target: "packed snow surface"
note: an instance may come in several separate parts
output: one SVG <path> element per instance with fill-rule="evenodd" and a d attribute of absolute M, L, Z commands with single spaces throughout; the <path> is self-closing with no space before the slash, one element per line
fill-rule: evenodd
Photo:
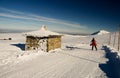
<path fill-rule="evenodd" d="M 101 64 L 107 64 L 105 63 L 109 60 L 106 58 L 105 57 L 105 52 L 102 48 L 103 43 L 107 43 L 107 40 L 104 40 L 101 38 L 106 37 L 105 39 L 109 38 L 108 37 L 107 35 L 101 36 L 96 36 L 96 39 L 98 43 L 98 51 L 93 50 L 93 51 L 91 50 L 90 41 L 94 36 L 85 36 L 87 37 L 80 36 L 66 35 L 62 36 L 62 45 L 61 49 L 57 49 L 49 52 L 43 52 L 38 50 L 30 51 L 24 51 L 25 43 L 25 36 L 24 36 L 20 33 L 9 33 L 5 34 L 0 34 L 0 74 L 0 78 L 107 78 L 106 73 L 101 70 L 99 66 Z M 4 39 L 12 38 L 12 40 L 4 40 Z"/>

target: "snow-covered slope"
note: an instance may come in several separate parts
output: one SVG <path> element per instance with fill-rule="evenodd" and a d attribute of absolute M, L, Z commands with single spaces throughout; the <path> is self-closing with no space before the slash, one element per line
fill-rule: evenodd
<path fill-rule="evenodd" d="M 0 44 L 0 78 L 107 78 L 106 75 L 106 74 L 100 67 L 100 65 L 102 65 L 106 64 L 107 58 L 105 58 L 105 53 L 102 47 L 103 44 L 107 44 L 108 41 L 107 40 L 109 37 L 110 36 L 106 34 L 102 35 L 91 36 L 81 37 L 83 36 L 66 35 L 62 36 L 62 44 L 61 49 L 54 50 L 48 53 L 43 52 L 38 50 L 30 51 L 24 51 L 23 48 L 25 45 L 25 36 L 21 36 L 23 35 L 20 33 L 16 34 L 10 33 L 8 34 L 0 34 L 0 39 L 1 37 Z M 97 41 L 98 45 L 98 51 L 92 51 L 91 49 L 90 42 L 93 37 L 95 37 Z M 12 40 L 3 40 L 4 38 L 9 39 L 7 38 L 12 38 Z"/>
<path fill-rule="evenodd" d="M 103 30 L 99 30 L 101 31 L 98 31 L 90 35 L 99 35 L 108 34 L 110 32 Z"/>

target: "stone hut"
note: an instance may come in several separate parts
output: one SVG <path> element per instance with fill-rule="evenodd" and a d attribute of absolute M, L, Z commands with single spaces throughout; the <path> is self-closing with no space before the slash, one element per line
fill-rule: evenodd
<path fill-rule="evenodd" d="M 58 49 L 56 48 L 61 48 L 61 35 L 59 33 L 53 32 L 46 30 L 46 26 L 41 26 L 43 27 L 39 30 L 26 33 L 23 35 L 26 35 L 26 41 L 25 50 L 41 50 L 47 52 L 51 50 Z"/>

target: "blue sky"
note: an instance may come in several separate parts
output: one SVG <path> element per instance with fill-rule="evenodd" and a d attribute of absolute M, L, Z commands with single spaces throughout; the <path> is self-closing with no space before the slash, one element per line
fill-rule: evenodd
<path fill-rule="evenodd" d="M 77 34 L 86 33 L 92 33 L 99 30 L 106 30 L 112 32 L 117 31 L 120 23 L 120 1 L 118 0 L 0 0 L 0 29 L 15 30 L 35 30 L 39 29 L 42 25 L 46 25 L 49 30 L 61 32 L 74 33 L 79 33 Z"/>

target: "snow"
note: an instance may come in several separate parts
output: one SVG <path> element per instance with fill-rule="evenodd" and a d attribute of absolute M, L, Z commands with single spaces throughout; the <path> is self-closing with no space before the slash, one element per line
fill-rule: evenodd
<path fill-rule="evenodd" d="M 105 30 L 101 30 L 99 31 L 98 31 L 92 34 L 93 35 L 101 35 L 111 33 Z"/>
<path fill-rule="evenodd" d="M 120 58 L 119 51 L 118 51 L 112 47 L 108 45 L 104 45 L 106 53 L 106 58 L 107 56 L 109 60 L 106 64 L 107 68 L 108 66 L 112 66 L 112 70 L 111 71 L 113 72 L 108 74 L 113 74 L 113 75 L 109 77 L 111 78 L 120 78 L 120 66 L 119 68 L 120 64 Z M 108 73 L 108 72 L 107 71 L 107 73 Z"/>
<path fill-rule="evenodd" d="M 25 51 L 24 52 L 25 40 L 25 36 L 22 35 L 22 33 L 5 33 L 7 34 L 1 33 L 0 36 L 1 39 L 7 38 L 12 38 L 12 40 L 0 40 L 0 78 L 108 78 L 107 75 L 107 73 L 103 70 L 102 70 L 100 66 L 101 64 L 105 64 L 108 62 L 108 58 L 106 58 L 105 54 L 106 54 L 104 49 L 102 47 L 103 45 L 108 43 L 108 41 L 109 35 L 105 34 L 104 35 L 88 36 L 82 36 L 66 35 L 62 36 L 62 45 L 61 49 L 51 50 L 53 51 L 48 52 L 44 52 L 39 50 Z M 98 51 L 92 51 L 91 49 L 90 42 L 93 37 L 97 40 L 98 46 Z M 39 31 L 35 31 L 36 37 L 37 36 L 36 32 L 40 32 Z M 48 35 L 47 33 L 46 37 Z"/>
<path fill-rule="evenodd" d="M 61 34 L 47 30 L 45 28 L 47 27 L 43 26 L 42 25 L 41 29 L 35 31 L 24 33 L 22 33 L 26 36 L 30 36 L 39 37 L 47 37 L 53 35 L 61 35 Z"/>

